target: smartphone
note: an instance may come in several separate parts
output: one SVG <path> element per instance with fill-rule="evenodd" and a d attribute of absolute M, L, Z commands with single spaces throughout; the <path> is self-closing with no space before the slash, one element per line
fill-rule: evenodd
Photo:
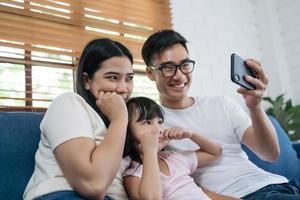
<path fill-rule="evenodd" d="M 231 80 L 235 83 L 249 90 L 252 90 L 257 88 L 252 84 L 248 82 L 245 80 L 245 76 L 248 75 L 253 77 L 256 78 L 256 74 L 252 69 L 247 66 L 245 60 L 239 56 L 233 53 L 232 55 L 231 53 Z"/>

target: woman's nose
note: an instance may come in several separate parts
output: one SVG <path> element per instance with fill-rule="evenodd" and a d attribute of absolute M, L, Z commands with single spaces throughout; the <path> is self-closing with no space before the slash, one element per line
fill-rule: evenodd
<path fill-rule="evenodd" d="M 124 81 L 120 81 L 117 86 L 117 93 L 126 93 L 127 91 L 127 85 Z"/>

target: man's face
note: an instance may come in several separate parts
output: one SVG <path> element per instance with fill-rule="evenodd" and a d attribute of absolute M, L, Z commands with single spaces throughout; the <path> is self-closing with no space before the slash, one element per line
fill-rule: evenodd
<path fill-rule="evenodd" d="M 188 91 L 190 87 L 192 80 L 192 73 L 184 74 L 178 69 L 175 75 L 171 77 L 164 77 L 160 70 L 152 70 L 147 67 L 147 74 L 150 79 L 155 82 L 160 95 L 162 105 L 166 106 L 171 104 L 180 102 L 186 100 L 188 97 Z M 164 50 L 160 55 L 154 56 L 154 60 L 153 60 L 152 64 L 155 68 L 159 68 L 163 64 L 167 62 L 173 63 L 177 65 L 181 63 L 185 60 L 189 59 L 189 55 L 185 48 L 180 44 L 176 44 Z"/>

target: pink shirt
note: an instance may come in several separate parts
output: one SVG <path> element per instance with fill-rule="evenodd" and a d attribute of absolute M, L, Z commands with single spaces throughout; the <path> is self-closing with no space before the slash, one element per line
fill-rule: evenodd
<path fill-rule="evenodd" d="M 158 156 L 165 161 L 169 169 L 170 176 L 164 175 L 166 174 L 161 173 L 161 179 L 163 187 L 163 200 L 176 200 L 180 199 L 199 200 L 210 200 L 210 198 L 204 194 L 200 187 L 198 187 L 191 176 L 191 175 L 197 168 L 198 164 L 198 160 L 195 152 L 193 151 L 169 152 L 171 151 L 161 151 Z M 125 171 L 123 176 L 136 176 L 141 178 L 143 165 L 133 161 L 128 169 Z"/>

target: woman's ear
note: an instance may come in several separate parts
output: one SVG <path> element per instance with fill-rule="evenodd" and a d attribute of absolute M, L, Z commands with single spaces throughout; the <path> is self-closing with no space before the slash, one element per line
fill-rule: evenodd
<path fill-rule="evenodd" d="M 151 81 L 155 81 L 154 80 L 153 70 L 149 69 L 151 68 L 147 66 L 146 69 L 146 73 L 148 77 Z"/>
<path fill-rule="evenodd" d="M 89 77 L 87 73 L 85 71 L 83 74 L 83 80 L 85 89 L 88 90 L 90 89 L 90 82 L 91 82 Z"/>

